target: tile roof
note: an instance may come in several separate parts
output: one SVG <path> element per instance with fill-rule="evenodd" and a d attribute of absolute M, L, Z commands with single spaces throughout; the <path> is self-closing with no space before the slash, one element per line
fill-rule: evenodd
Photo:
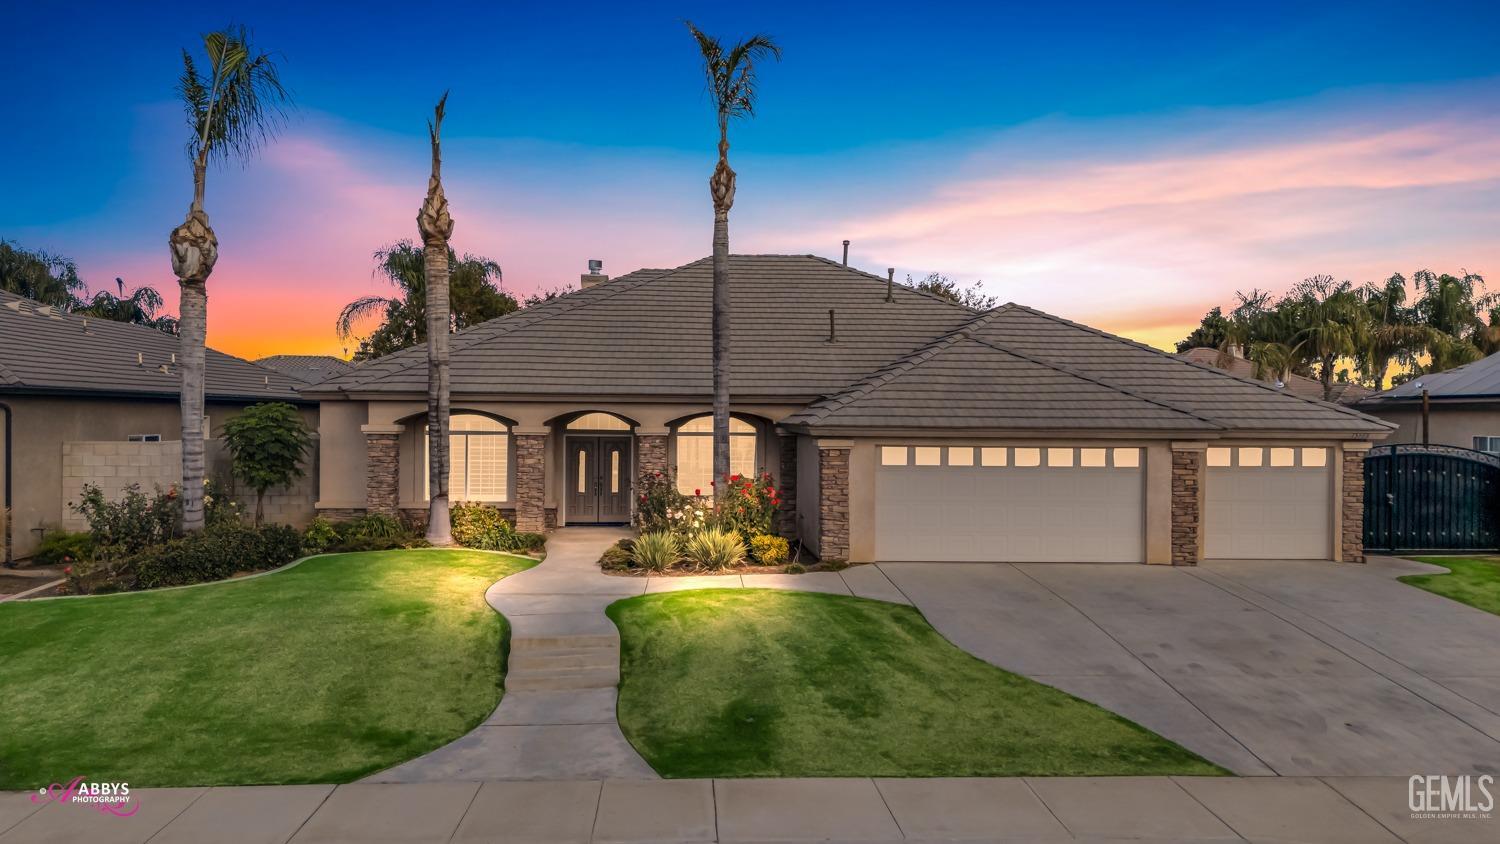
<path fill-rule="evenodd" d="M 305 384 L 315 384 L 353 369 L 357 364 L 329 355 L 275 355 L 257 359 L 252 362 L 280 373 Z"/>
<path fill-rule="evenodd" d="M 1237 356 L 1231 358 L 1227 367 L 1219 367 L 1218 362 L 1218 349 L 1199 347 L 1179 353 L 1179 357 L 1200 364 L 1224 370 L 1240 378 L 1259 380 L 1254 378 L 1254 363 Z M 1321 400 L 1323 394 L 1322 383 L 1316 380 L 1292 373 L 1277 389 L 1301 397 Z M 1365 386 L 1349 382 L 1334 382 L 1332 401 L 1341 404 L 1351 404 L 1375 392 Z M 1275 387 L 1275 382 L 1265 382 Z"/>
<path fill-rule="evenodd" d="M 1419 401 L 1424 388 L 1434 400 L 1452 400 L 1500 399 L 1500 354 L 1495 354 L 1447 371 L 1419 376 L 1389 390 L 1369 396 L 1362 401 L 1363 405 L 1377 407 L 1381 404 Z"/>
<path fill-rule="evenodd" d="M 18 392 L 127 394 L 173 397 L 179 395 L 180 369 L 172 362 L 181 345 L 176 337 L 150 328 L 64 313 L 16 295 L 0 292 L 0 392 Z M 295 380 L 209 348 L 206 353 L 205 396 L 214 399 L 265 399 L 298 400 Z"/>
<path fill-rule="evenodd" d="M 731 389 L 737 400 L 776 399 L 813 404 L 787 421 L 805 426 L 1107 429 L 1312 431 L 1374 433 L 1390 430 L 1390 424 L 1336 405 L 1293 395 L 1106 333 L 1011 303 L 984 314 L 897 284 L 888 303 L 886 280 L 815 256 L 736 255 L 731 258 Z M 453 338 L 451 374 L 454 394 L 549 396 L 708 397 L 711 385 L 710 326 L 711 262 L 704 259 L 673 270 L 643 270 L 471 328 Z M 424 394 L 426 387 L 425 349 L 411 349 L 377 360 L 309 389 L 314 394 Z M 829 310 L 834 310 L 836 341 L 830 342 Z"/>

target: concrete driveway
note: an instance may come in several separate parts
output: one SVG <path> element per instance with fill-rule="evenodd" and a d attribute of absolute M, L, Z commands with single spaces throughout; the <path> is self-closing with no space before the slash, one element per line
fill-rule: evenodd
<path fill-rule="evenodd" d="M 881 564 L 886 574 L 944 636 L 980 658 L 1109 708 L 1240 774 L 1338 776 L 1500 773 L 1500 618 L 1393 580 L 1400 574 L 1438 570 L 1410 561 L 1374 557 L 1368 565 L 1295 562 L 1216 562 L 1193 568 L 1085 564 Z"/>

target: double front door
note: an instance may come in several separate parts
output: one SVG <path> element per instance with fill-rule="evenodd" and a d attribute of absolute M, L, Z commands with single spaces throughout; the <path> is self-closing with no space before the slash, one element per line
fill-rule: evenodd
<path fill-rule="evenodd" d="M 629 437 L 609 436 L 570 436 L 566 440 L 567 482 L 567 510 L 565 518 L 568 524 L 609 523 L 628 523 L 630 519 L 631 461 Z"/>

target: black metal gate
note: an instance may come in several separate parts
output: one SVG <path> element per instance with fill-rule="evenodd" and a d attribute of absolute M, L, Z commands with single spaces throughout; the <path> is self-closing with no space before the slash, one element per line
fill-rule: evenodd
<path fill-rule="evenodd" d="M 1396 552 L 1472 550 L 1493 550 L 1497 548 L 1497 508 L 1500 504 L 1500 457 L 1481 452 L 1448 446 L 1396 445 L 1371 448 L 1364 463 L 1365 482 L 1364 541 L 1366 549 Z"/>

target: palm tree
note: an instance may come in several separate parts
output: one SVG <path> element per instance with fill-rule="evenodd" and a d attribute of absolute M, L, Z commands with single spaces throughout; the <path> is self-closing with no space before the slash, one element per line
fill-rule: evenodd
<path fill-rule="evenodd" d="M 730 475 L 729 425 L 730 325 L 728 216 L 734 200 L 737 176 L 728 163 L 728 126 L 732 118 L 753 116 L 756 93 L 755 63 L 768 57 L 780 60 L 780 49 L 769 36 L 758 34 L 742 40 L 726 51 L 719 39 L 706 35 L 687 20 L 686 25 L 699 46 L 707 87 L 714 105 L 719 133 L 717 164 L 709 182 L 714 209 L 714 223 L 712 249 L 712 305 L 713 465 L 716 482 Z M 714 489 L 722 491 L 726 485 L 717 482 Z"/>
<path fill-rule="evenodd" d="M 116 277 L 117 294 L 102 290 L 87 300 L 80 301 L 73 312 L 79 315 L 149 327 L 174 335 L 178 333 L 178 321 L 171 316 L 158 314 L 166 302 L 158 291 L 148 286 L 137 287 L 127 295 L 123 280 Z"/>
<path fill-rule="evenodd" d="M 177 88 L 193 132 L 187 148 L 193 165 L 193 199 L 184 222 L 171 232 L 169 243 L 173 270 L 180 287 L 179 328 L 181 343 L 181 408 L 183 529 L 192 532 L 204 525 L 203 494 L 204 459 L 203 402 L 206 328 L 206 282 L 216 262 L 218 243 L 203 204 L 208 162 L 249 157 L 280 128 L 290 96 L 282 84 L 272 55 L 254 51 L 248 31 L 241 27 L 212 32 L 202 36 L 210 72 L 201 75 L 190 52 L 183 50 L 184 69 Z"/>
<path fill-rule="evenodd" d="M 28 250 L 10 241 L 0 240 L 0 290 L 18 295 L 64 310 L 71 310 L 77 302 L 77 293 L 86 288 L 79 276 L 75 265 L 71 260 L 39 250 Z"/>
<path fill-rule="evenodd" d="M 354 339 L 357 326 L 377 316 L 383 321 L 372 333 L 360 340 L 354 360 L 367 360 L 426 343 L 426 285 L 424 273 L 424 250 L 409 240 L 404 240 L 376 251 L 373 256 L 377 263 L 374 274 L 382 277 L 398 290 L 393 296 L 370 295 L 360 297 L 344 307 L 336 321 L 336 332 L 344 343 Z M 502 273 L 500 265 L 487 257 L 465 254 L 461 258 L 450 247 L 448 251 L 451 324 L 455 332 L 518 310 L 520 306 L 515 299 L 498 288 Z"/>
<path fill-rule="evenodd" d="M 447 95 L 446 91 L 434 109 L 434 120 L 428 123 L 431 147 L 431 172 L 426 197 L 417 216 L 418 229 L 423 241 L 423 272 L 426 288 L 426 324 L 428 360 L 429 513 L 426 538 L 434 547 L 453 545 L 449 512 L 449 342 L 450 320 L 449 285 L 449 242 L 454 226 L 441 181 L 440 133 Z"/>

